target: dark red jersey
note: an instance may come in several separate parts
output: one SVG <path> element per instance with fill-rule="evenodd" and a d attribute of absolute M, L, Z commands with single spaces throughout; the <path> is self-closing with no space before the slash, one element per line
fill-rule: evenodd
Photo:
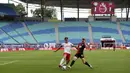
<path fill-rule="evenodd" d="M 78 47 L 77 51 L 78 49 L 77 54 L 83 54 L 84 50 L 85 47 L 86 49 L 87 45 L 83 43 L 80 43 L 79 42 Z"/>

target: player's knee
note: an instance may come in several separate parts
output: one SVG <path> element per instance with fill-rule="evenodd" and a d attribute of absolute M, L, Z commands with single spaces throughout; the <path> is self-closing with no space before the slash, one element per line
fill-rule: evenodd
<path fill-rule="evenodd" d="M 87 62 L 85 61 L 82 63 L 85 64 Z"/>
<path fill-rule="evenodd" d="M 77 59 L 77 57 L 74 57 L 73 60 L 76 61 Z"/>
<path fill-rule="evenodd" d="M 67 59 L 63 57 L 62 59 L 65 60 Z"/>
<path fill-rule="evenodd" d="M 86 63 L 85 59 L 82 59 L 82 63 L 85 64 Z"/>
<path fill-rule="evenodd" d="M 70 59 L 67 59 L 67 62 L 70 62 Z"/>

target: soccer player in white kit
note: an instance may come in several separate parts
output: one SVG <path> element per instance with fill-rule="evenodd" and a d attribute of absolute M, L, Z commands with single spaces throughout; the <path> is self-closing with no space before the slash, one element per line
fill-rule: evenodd
<path fill-rule="evenodd" d="M 59 67 L 62 67 L 64 64 L 63 65 L 64 61 L 66 66 L 68 64 L 70 60 L 71 50 L 73 46 L 73 44 L 69 42 L 68 41 L 68 37 L 66 37 L 64 38 L 65 42 L 61 44 L 63 45 L 59 46 L 61 47 L 59 48 L 55 51 L 53 52 L 56 52 L 61 48 L 63 47 L 64 48 L 64 52 L 63 57 L 60 62 Z"/>

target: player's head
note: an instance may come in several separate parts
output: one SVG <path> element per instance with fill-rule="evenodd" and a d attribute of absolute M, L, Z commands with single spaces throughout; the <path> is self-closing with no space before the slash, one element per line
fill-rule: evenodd
<path fill-rule="evenodd" d="M 64 39 L 66 44 L 67 42 L 68 44 L 68 37 L 66 37 Z"/>
<path fill-rule="evenodd" d="M 82 38 L 82 43 L 85 43 L 86 41 L 86 39 L 84 38 Z"/>

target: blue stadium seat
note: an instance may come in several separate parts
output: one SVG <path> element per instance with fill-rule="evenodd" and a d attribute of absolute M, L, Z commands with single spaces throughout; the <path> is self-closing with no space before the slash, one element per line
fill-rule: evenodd
<path fill-rule="evenodd" d="M 56 42 L 55 25 L 56 24 L 58 25 L 59 33 L 59 40 L 61 43 L 64 42 L 64 37 L 69 37 L 69 41 L 76 44 L 80 42 L 82 38 L 86 38 L 87 42 L 90 42 L 89 37 L 88 24 L 91 24 L 92 28 L 92 31 L 94 42 L 100 42 L 100 38 L 103 36 L 108 35 L 116 39 L 117 42 L 122 42 L 122 41 L 119 34 L 117 30 L 117 26 L 115 22 L 102 21 L 90 22 L 89 23 L 81 21 L 82 22 L 59 22 L 55 23 L 51 22 L 40 22 L 26 21 L 24 24 L 26 24 L 28 28 L 31 32 L 35 38 L 39 43 L 54 43 Z M 32 43 L 36 43 L 36 42 L 28 33 L 24 26 L 23 26 L 23 22 L 13 21 L 15 22 L 11 21 L 13 22 L 0 22 L 0 28 L 4 30 L 7 33 L 4 33 L 1 29 L 0 32 L 0 44 L 1 42 L 6 43 L 12 43 L 17 44 L 17 42 L 15 41 L 6 34 L 8 34 L 16 40 L 21 43 L 27 42 Z M 130 30 L 128 26 L 124 25 L 124 23 L 121 23 L 121 29 L 124 35 L 127 42 L 130 42 Z"/>
<path fill-rule="evenodd" d="M 94 42 L 100 42 L 100 40 L 102 37 L 103 36 L 111 36 L 111 37 L 116 39 L 117 42 L 122 42 L 122 41 L 118 32 L 116 23 L 113 23 L 109 21 L 93 21 L 95 22 L 90 22 L 91 26 L 92 26 L 93 36 Z"/>
<path fill-rule="evenodd" d="M 125 22 L 120 22 L 120 24 L 122 32 L 123 33 L 126 40 L 126 42 L 130 42 L 130 22 L 124 21 Z"/>
<path fill-rule="evenodd" d="M 12 16 L 17 15 L 18 15 L 15 9 L 15 6 L 12 4 L 0 4 L 0 14 L 3 15 L 14 15 Z"/>
<path fill-rule="evenodd" d="M 5 24 L 6 25 L 10 24 L 10 22 L 0 22 L 0 30 L 1 28 L 0 33 L 1 37 L 0 35 L 0 41 L 2 41 L 2 43 L 12 43 L 16 44 L 18 42 L 16 42 L 12 39 L 5 33 L 3 32 L 5 31 L 6 32 L 7 29 L 8 31 L 8 28 L 5 28 Z M 3 31 L 1 30 L 5 30 L 4 31 Z"/>
<path fill-rule="evenodd" d="M 87 38 L 86 39 L 89 43 L 88 29 L 88 24 L 85 22 L 62 22 L 60 23 L 59 24 L 59 36 L 60 42 L 64 42 L 64 37 L 69 37 L 69 41 L 73 43 L 77 43 L 76 44 L 80 42 L 81 42 L 82 37 L 83 38 Z"/>
<path fill-rule="evenodd" d="M 33 25 L 32 24 L 28 24 L 27 23 L 28 27 L 38 42 L 42 44 L 43 43 L 55 43 L 56 41 L 55 42 L 56 37 L 55 34 L 55 30 L 54 23 L 48 22 L 45 22 L 41 23 L 37 23 Z M 30 21 L 29 23 L 31 23 Z"/>
<path fill-rule="evenodd" d="M 7 34 L 9 34 L 11 37 L 13 37 L 14 39 L 17 40 L 18 42 L 20 42 L 20 43 L 25 43 L 26 41 L 30 43 L 36 43 L 34 40 L 33 41 L 29 34 L 28 34 L 27 30 L 25 29 L 23 25 L 22 22 L 9 22 L 4 24 L 2 22 L 0 24 L 2 25 L 0 26 L 6 33 L 3 32 L 3 34 L 2 33 L 0 39 L 1 39 L 1 41 L 3 41 L 3 43 L 14 43 L 17 44 L 17 42 L 16 41 L 12 41 L 12 39 L 11 38 L 9 38 L 9 36 Z M 21 36 L 23 37 L 22 39 Z M 24 41 L 23 38 L 25 39 Z M 17 33 L 17 32 L 19 32 Z M 6 33 L 8 33 L 6 34 Z M 20 33 L 18 34 L 18 33 Z M 25 40 L 27 40 L 25 41 Z M 19 35 L 20 34 L 20 35 Z M 11 40 L 11 41 L 10 40 Z"/>

